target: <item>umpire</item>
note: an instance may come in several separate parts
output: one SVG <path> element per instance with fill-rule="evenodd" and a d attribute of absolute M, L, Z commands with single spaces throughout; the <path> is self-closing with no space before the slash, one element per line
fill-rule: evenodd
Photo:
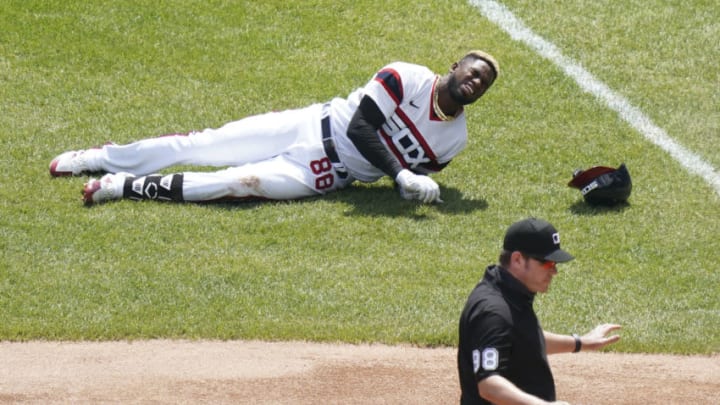
<path fill-rule="evenodd" d="M 461 404 L 532 404 L 555 403 L 556 397 L 554 381 L 547 359 L 548 354 L 599 349 L 620 339 L 619 335 L 607 336 L 610 332 L 619 329 L 620 325 L 602 324 L 583 336 L 555 334 L 542 330 L 533 308 L 534 294 L 547 292 L 553 277 L 559 273 L 555 264 L 572 260 L 573 256 L 561 249 L 559 232 L 549 223 L 541 219 L 529 218 L 512 224 L 507 230 L 498 264 L 488 266 L 483 278 L 471 293 L 461 315 L 459 327 L 458 367 L 461 390 Z"/>

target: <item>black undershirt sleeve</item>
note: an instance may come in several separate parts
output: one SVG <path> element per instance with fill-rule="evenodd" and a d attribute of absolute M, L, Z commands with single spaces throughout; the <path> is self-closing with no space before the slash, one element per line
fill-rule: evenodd
<path fill-rule="evenodd" d="M 348 137 L 365 159 L 394 179 L 403 168 L 399 161 L 388 151 L 379 137 L 377 132 L 386 119 L 377 105 L 369 96 L 363 96 L 358 108 L 349 123 L 347 134 Z"/>

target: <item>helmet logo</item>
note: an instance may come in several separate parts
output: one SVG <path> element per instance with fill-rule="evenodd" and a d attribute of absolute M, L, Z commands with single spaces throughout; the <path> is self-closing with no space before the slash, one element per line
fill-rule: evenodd
<path fill-rule="evenodd" d="M 598 187 L 598 182 L 596 181 L 594 181 L 592 182 L 581 189 L 581 192 L 583 196 L 590 192 Z"/>

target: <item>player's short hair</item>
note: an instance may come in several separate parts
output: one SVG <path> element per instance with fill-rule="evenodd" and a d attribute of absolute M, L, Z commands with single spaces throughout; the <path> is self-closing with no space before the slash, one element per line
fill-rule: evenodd
<path fill-rule="evenodd" d="M 466 60 L 471 58 L 475 59 L 479 59 L 485 62 L 490 66 L 493 71 L 495 78 L 492 80 L 496 80 L 499 74 L 499 64 L 493 56 L 486 52 L 481 50 L 474 50 L 467 53 L 461 60 Z"/>

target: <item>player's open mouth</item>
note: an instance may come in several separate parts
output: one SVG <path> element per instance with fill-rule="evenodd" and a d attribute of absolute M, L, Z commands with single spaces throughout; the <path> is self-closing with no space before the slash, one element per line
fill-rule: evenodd
<path fill-rule="evenodd" d="M 467 83 L 462 86 L 463 92 L 464 92 L 466 96 L 470 96 L 474 95 L 475 91 L 474 87 L 471 84 Z"/>

